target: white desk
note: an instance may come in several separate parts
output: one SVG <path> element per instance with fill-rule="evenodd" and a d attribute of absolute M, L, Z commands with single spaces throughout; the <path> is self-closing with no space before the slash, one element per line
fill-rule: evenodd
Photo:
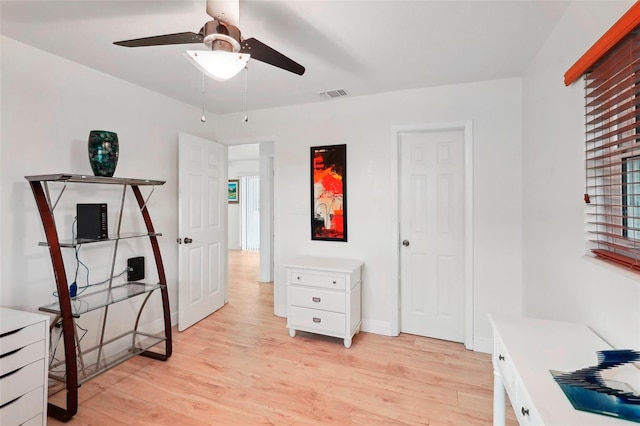
<path fill-rule="evenodd" d="M 638 425 L 638 423 L 617 419 L 613 417 L 590 413 L 574 409 L 572 405 L 550 373 L 550 369 L 567 372 L 598 364 L 596 351 L 613 349 L 585 325 L 520 317 L 489 315 L 494 332 L 493 364 L 494 368 L 494 425 L 504 426 L 505 422 L 505 389 L 509 397 L 520 425 L 588 426 L 593 425 Z M 631 365 L 626 365 L 610 371 L 610 377 L 630 384 L 638 391 L 640 372 Z"/>

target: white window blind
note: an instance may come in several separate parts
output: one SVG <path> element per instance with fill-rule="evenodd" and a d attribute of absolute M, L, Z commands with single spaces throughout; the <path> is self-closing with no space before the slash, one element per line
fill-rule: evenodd
<path fill-rule="evenodd" d="M 260 181 L 258 176 L 240 176 L 240 186 L 242 190 L 240 194 L 241 199 L 242 243 L 242 250 L 257 251 L 260 249 L 260 222 L 259 195 Z"/>

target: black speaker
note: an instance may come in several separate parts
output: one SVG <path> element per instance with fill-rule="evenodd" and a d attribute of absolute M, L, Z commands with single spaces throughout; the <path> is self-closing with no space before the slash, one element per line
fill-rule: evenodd
<path fill-rule="evenodd" d="M 76 240 L 100 240 L 108 238 L 107 215 L 107 204 L 103 203 L 99 203 L 95 204 L 77 204 L 77 231 Z"/>

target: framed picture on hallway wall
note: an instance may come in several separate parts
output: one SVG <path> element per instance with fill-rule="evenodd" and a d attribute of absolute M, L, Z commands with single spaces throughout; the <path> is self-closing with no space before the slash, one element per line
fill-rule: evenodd
<path fill-rule="evenodd" d="M 347 238 L 347 175 L 346 144 L 334 145 L 311 147 L 310 157 L 311 181 L 311 240 L 339 241 L 346 242 Z"/>
<path fill-rule="evenodd" d="M 228 203 L 231 204 L 239 203 L 239 180 L 235 179 L 232 179 L 228 181 Z"/>

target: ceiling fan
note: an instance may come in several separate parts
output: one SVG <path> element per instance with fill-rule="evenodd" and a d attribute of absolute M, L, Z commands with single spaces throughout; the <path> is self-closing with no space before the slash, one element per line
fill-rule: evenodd
<path fill-rule="evenodd" d="M 236 59 L 244 59 L 243 68 L 250 57 L 257 60 L 299 75 L 304 75 L 305 67 L 265 44 L 254 38 L 242 39 L 239 27 L 239 0 L 207 0 L 206 13 L 214 19 L 206 22 L 198 33 L 190 32 L 185 32 L 161 35 L 114 42 L 115 45 L 131 47 L 203 43 L 214 52 L 225 52 Z M 187 51 L 188 57 L 192 62 L 199 61 L 206 51 Z M 221 80 L 228 78 L 236 74 L 234 73 L 228 77 L 222 78 L 212 77 Z"/>

